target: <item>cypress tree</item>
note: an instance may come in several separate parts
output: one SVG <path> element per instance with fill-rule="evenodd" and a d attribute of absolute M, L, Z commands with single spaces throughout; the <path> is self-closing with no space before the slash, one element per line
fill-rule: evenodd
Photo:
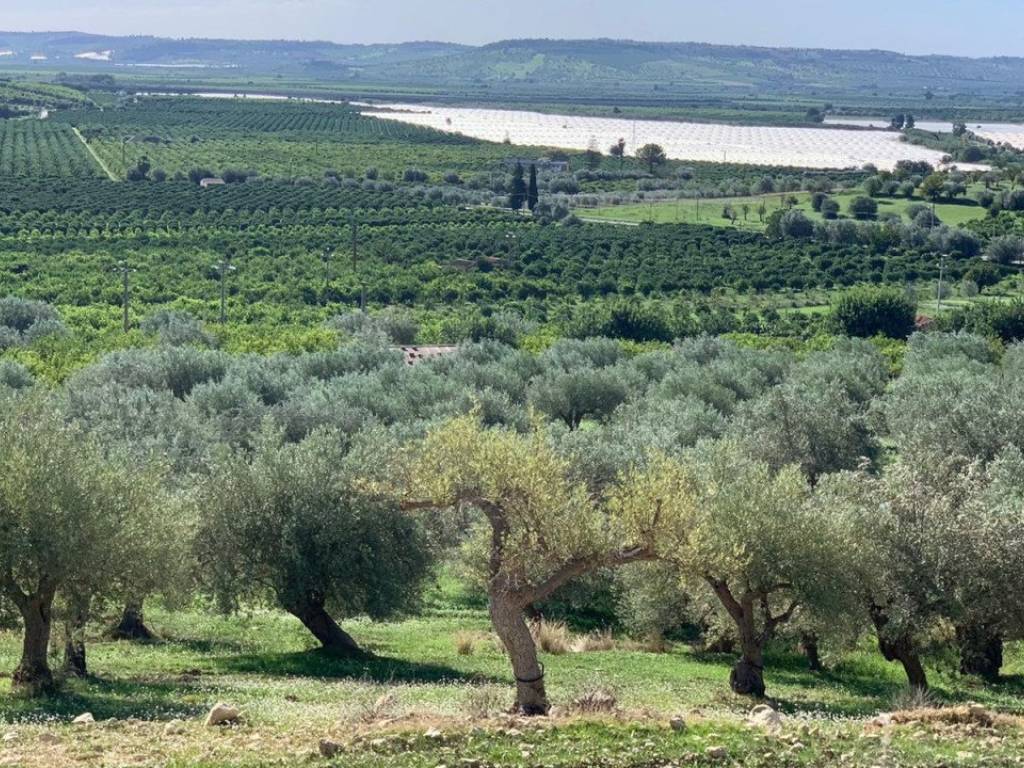
<path fill-rule="evenodd" d="M 530 211 L 533 211 L 539 200 L 539 196 L 537 174 L 537 170 L 535 165 L 531 164 L 530 168 L 529 183 L 527 197 L 527 205 Z"/>
<path fill-rule="evenodd" d="M 526 204 L 527 192 L 527 186 L 524 177 L 524 170 L 521 164 L 517 163 L 513 176 L 509 200 L 509 204 L 512 209 L 518 211 Z"/>

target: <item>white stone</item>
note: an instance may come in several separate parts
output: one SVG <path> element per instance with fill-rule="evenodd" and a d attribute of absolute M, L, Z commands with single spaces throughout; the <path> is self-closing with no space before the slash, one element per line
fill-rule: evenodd
<path fill-rule="evenodd" d="M 73 719 L 72 724 L 77 725 L 87 725 L 95 723 L 94 717 L 91 712 L 86 712 Z"/>
<path fill-rule="evenodd" d="M 222 702 L 218 702 L 213 707 L 208 714 L 204 724 L 207 726 L 215 726 L 233 723 L 237 721 L 240 715 L 239 710 Z"/>
<path fill-rule="evenodd" d="M 778 712 L 769 706 L 763 704 L 757 706 L 752 709 L 747 719 L 748 724 L 757 727 L 764 728 L 770 730 L 779 730 L 782 726 L 783 720 L 783 716 Z"/>

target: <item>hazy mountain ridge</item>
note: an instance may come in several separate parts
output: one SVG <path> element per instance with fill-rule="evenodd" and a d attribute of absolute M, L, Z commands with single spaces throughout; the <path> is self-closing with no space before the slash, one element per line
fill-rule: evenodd
<path fill-rule="evenodd" d="M 1024 85 L 1024 58 L 999 58 L 977 59 L 949 56 L 914 56 L 878 50 L 861 51 L 730 46 L 699 43 L 644 43 L 609 40 L 566 41 L 558 40 L 521 40 L 499 42 L 422 62 L 414 68 L 401 64 L 391 67 L 391 76 L 424 79 L 443 77 L 460 81 L 496 82 L 513 80 L 572 81 L 584 70 L 588 79 L 627 81 L 667 80 L 678 84 L 715 82 L 750 88 L 788 83 L 794 87 L 812 88 L 836 86 L 870 88 L 899 86 L 956 90 L 973 89 L 1015 91 Z"/>
<path fill-rule="evenodd" d="M 367 82 L 446 85 L 571 88 L 590 83 L 627 90 L 631 87 L 672 90 L 712 87 L 741 93 L 773 88 L 807 92 L 895 90 L 944 93 L 1019 94 L 1024 90 L 1024 57 L 970 58 L 938 55 L 915 56 L 886 51 L 777 48 L 699 43 L 653 43 L 622 40 L 509 40 L 476 47 L 437 42 L 365 45 L 329 43 L 324 41 L 176 39 L 142 36 L 123 37 L 70 32 L 24 33 L 0 32 L 0 52 L 11 51 L 1 60 L 8 65 L 33 65 L 32 56 L 45 57 L 45 64 L 62 68 L 124 66 L 169 66 L 232 67 L 255 73 L 302 72 L 326 79 L 359 79 Z M 109 52 L 109 61 L 97 61 L 94 55 Z"/>
<path fill-rule="evenodd" d="M 259 41 L 195 38 L 177 39 L 148 36 L 112 36 L 73 32 L 22 33 L 17 32 L 0 32 L 0 50 L 13 51 L 7 62 L 20 64 L 30 61 L 32 56 L 44 56 L 52 63 L 73 65 L 82 63 L 76 57 L 84 54 L 111 51 L 111 63 L 125 66 L 194 64 L 204 66 L 233 66 L 270 72 L 285 68 L 298 68 L 316 62 L 326 62 L 339 66 L 372 66 L 382 63 L 395 64 L 451 54 L 467 49 L 460 45 L 427 41 L 396 44 L 339 44 L 323 41 L 303 41 L 273 40 Z"/>

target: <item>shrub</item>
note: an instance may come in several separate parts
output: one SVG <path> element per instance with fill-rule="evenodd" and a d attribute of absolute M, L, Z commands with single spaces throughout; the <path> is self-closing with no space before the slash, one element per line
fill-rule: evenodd
<path fill-rule="evenodd" d="M 1024 258 L 1024 238 L 1014 235 L 1004 235 L 992 239 L 985 250 L 985 256 L 991 262 L 998 264 L 1012 264 Z"/>
<path fill-rule="evenodd" d="M 916 316 L 916 306 L 901 289 L 891 287 L 875 288 L 862 287 L 850 290 L 841 295 L 832 309 L 831 318 L 836 332 L 849 336 L 869 338 L 880 334 L 892 338 L 905 339 L 914 331 Z"/>
<path fill-rule="evenodd" d="M 859 220 L 866 220 L 873 219 L 877 216 L 878 210 L 878 203 L 873 198 L 865 196 L 860 196 L 852 199 L 849 204 L 848 209 L 850 214 L 855 218 Z"/>
<path fill-rule="evenodd" d="M 778 224 L 781 235 L 788 238 L 809 238 L 813 236 L 814 232 L 814 227 L 812 222 L 802 211 L 793 209 L 783 213 Z"/>
<path fill-rule="evenodd" d="M 167 310 L 163 310 L 143 320 L 140 327 L 144 333 L 155 335 L 159 337 L 161 343 L 170 346 L 196 345 L 201 346 L 212 346 L 213 340 L 211 336 L 205 332 L 200 321 L 189 313 Z"/>
<path fill-rule="evenodd" d="M 0 351 L 9 347 L 26 345 L 46 336 L 65 334 L 66 329 L 57 312 L 46 303 L 14 297 L 6 297 L 0 300 Z"/>
<path fill-rule="evenodd" d="M 567 324 L 565 329 L 566 335 L 577 338 L 602 337 L 624 339 L 640 342 L 657 341 L 672 341 L 673 334 L 664 312 L 660 306 L 627 299 L 622 299 L 597 305 L 591 304 L 578 309 Z"/>
<path fill-rule="evenodd" d="M 327 321 L 327 326 L 331 328 L 353 336 L 382 339 L 386 343 L 398 345 L 413 345 L 419 329 L 418 325 L 410 312 L 403 307 L 390 307 L 373 314 L 360 311 L 354 311 L 344 315 L 339 315 Z"/>

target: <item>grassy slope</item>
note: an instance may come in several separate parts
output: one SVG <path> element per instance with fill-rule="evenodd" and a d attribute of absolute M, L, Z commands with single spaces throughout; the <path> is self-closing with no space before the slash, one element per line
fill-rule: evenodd
<path fill-rule="evenodd" d="M 724 743 L 733 755 L 792 752 L 790 744 L 751 735 L 740 722 L 750 703 L 727 692 L 728 656 L 703 657 L 680 645 L 665 655 L 626 650 L 546 656 L 552 699 L 563 708 L 584 690 L 607 685 L 632 724 L 560 722 L 558 731 L 501 732 L 494 720 L 508 703 L 511 687 L 507 663 L 495 645 L 482 610 L 445 610 L 397 624 L 348 623 L 350 630 L 378 656 L 368 663 L 339 662 L 310 651 L 312 640 L 291 618 L 265 612 L 226 620 L 202 614 L 153 614 L 150 619 L 165 642 L 150 646 L 95 641 L 89 648 L 94 679 L 71 684 L 63 696 L 40 703 L 11 698 L 0 681 L 0 719 L 14 724 L 0 728 L 11 737 L 0 744 L 0 765 L 47 766 L 112 764 L 238 766 L 306 764 L 306 754 L 326 735 L 345 742 L 368 732 L 375 739 L 390 731 L 407 732 L 408 739 L 354 746 L 344 765 L 433 766 L 470 755 L 494 765 L 643 765 L 641 753 L 676 758 Z M 819 764 L 825 749 L 864 751 L 851 765 L 871 765 L 882 756 L 878 740 L 836 741 L 862 733 L 862 718 L 888 708 L 902 684 L 899 671 L 867 649 L 830 662 L 830 672 L 819 678 L 806 673 L 799 657 L 777 652 L 769 661 L 769 690 L 793 722 L 789 732 L 808 745 L 797 764 Z M 1024 712 L 1024 656 L 1011 651 L 1006 671 L 1013 676 L 999 687 L 983 687 L 931 669 L 938 695 L 949 703 L 977 700 L 1005 712 Z M 943 758 L 969 748 L 979 756 L 976 764 L 1024 744 L 1019 732 L 1009 733 L 1009 743 L 955 745 L 955 733 L 936 743 L 920 743 L 906 735 L 908 750 L 926 750 L 923 765 L 940 765 Z M 242 707 L 246 725 L 223 733 L 203 728 L 198 721 L 209 706 L 220 699 Z M 0 668 L 8 670 L 16 663 L 17 636 L 0 634 Z M 83 711 L 118 721 L 88 729 L 67 726 L 69 719 Z M 458 655 L 454 637 L 462 631 L 476 636 L 472 655 Z M 678 713 L 694 724 L 685 734 L 673 734 L 663 724 Z M 166 720 L 185 720 L 183 734 L 164 734 Z M 452 734 L 450 740 L 421 737 L 432 725 Z M 892 746 L 889 754 L 902 754 L 903 746 Z"/>

